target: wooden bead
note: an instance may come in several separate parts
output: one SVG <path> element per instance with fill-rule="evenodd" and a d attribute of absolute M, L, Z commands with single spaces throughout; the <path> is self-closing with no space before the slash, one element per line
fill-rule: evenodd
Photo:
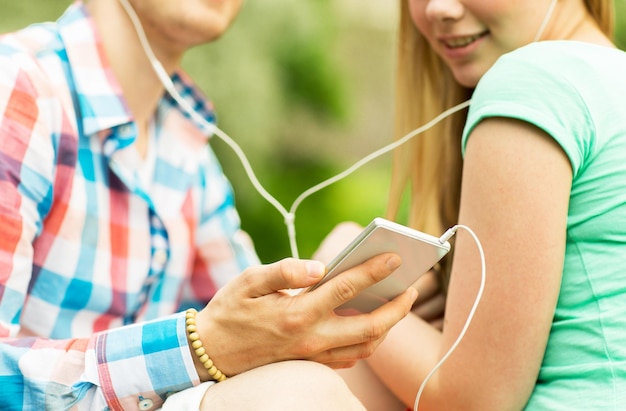
<path fill-rule="evenodd" d="M 199 360 L 212 378 L 216 381 L 219 382 L 226 380 L 227 378 L 213 363 L 205 349 L 198 333 L 195 315 L 196 317 L 197 310 L 193 309 L 188 309 L 185 314 L 186 330 L 193 349 Z"/>

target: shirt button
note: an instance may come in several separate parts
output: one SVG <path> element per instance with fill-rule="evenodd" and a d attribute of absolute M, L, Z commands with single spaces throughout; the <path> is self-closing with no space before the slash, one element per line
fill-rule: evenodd
<path fill-rule="evenodd" d="M 150 399 L 142 399 L 138 404 L 140 410 L 144 411 L 149 410 L 153 407 L 154 404 L 152 400 Z"/>
<path fill-rule="evenodd" d="M 125 137 L 131 134 L 133 130 L 133 127 L 130 125 L 121 125 L 118 130 L 118 134 L 124 137 Z"/>
<path fill-rule="evenodd" d="M 167 253 L 163 250 L 156 250 L 154 254 L 154 262 L 158 264 L 159 265 L 163 265 L 166 263 L 167 259 Z"/>

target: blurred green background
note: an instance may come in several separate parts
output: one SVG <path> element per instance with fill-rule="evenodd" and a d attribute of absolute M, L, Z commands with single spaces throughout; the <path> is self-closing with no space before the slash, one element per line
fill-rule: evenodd
<path fill-rule="evenodd" d="M 263 186 L 288 210 L 301 192 L 346 169 L 366 155 L 391 141 L 395 42 L 396 0 L 274 0 L 254 1 L 248 0 L 233 27 L 217 42 L 194 49 L 185 58 L 184 67 L 216 105 L 219 126 L 242 147 Z M 387 154 L 358 170 L 345 179 L 305 199 L 295 212 L 299 255 L 308 259 L 333 225 L 350 219 L 366 225 L 373 217 L 385 214 L 391 155 Z M 249 182 L 237 157 L 221 140 L 215 138 L 211 141 L 234 188 L 243 226 L 253 238 L 262 261 L 271 262 L 291 255 L 282 216 L 257 193 Z M 13 30 L 32 22 L 56 19 L 69 4 L 70 0 L 0 0 L 0 32 Z M 619 46 L 626 50 L 626 0 L 615 0 L 618 18 L 616 34 Z"/>

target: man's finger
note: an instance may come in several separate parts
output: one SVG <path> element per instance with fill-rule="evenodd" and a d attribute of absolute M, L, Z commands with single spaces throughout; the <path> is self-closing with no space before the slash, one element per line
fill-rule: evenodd
<path fill-rule="evenodd" d="M 274 263 L 255 267 L 247 270 L 242 274 L 244 282 L 246 283 L 251 297 L 258 297 L 286 289 L 294 289 L 308 287 L 315 284 L 322 278 L 325 273 L 325 267 L 321 262 L 312 260 L 300 260 L 291 258 L 287 258 Z"/>
<path fill-rule="evenodd" d="M 382 280 L 392 273 L 401 263 L 400 257 L 396 254 L 390 253 L 386 253 L 373 257 L 364 263 L 347 270 L 341 273 L 316 289 L 313 292 L 318 294 L 324 304 L 335 308 L 340 306 L 353 298 L 361 292 L 376 283 Z"/>
<path fill-rule="evenodd" d="M 375 342 L 380 342 L 392 327 L 409 313 L 412 305 L 417 297 L 417 290 L 410 288 L 391 301 L 386 303 L 370 313 L 347 316 L 336 315 L 333 321 L 326 322 L 320 330 L 322 337 L 332 342 L 331 346 L 338 347 L 347 347 L 364 344 L 369 344 Z M 335 361 L 346 358 L 338 355 L 339 351 L 334 351 L 336 357 L 330 357 L 327 361 Z M 355 359 L 362 358 L 357 356 Z"/>

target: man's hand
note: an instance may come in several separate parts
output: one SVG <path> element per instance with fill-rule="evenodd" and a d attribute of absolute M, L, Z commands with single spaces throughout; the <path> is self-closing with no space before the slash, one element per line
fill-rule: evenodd
<path fill-rule="evenodd" d="M 417 296 L 417 292 L 412 287 L 392 301 L 370 313 L 346 317 L 335 314 L 334 309 L 352 298 L 360 292 L 389 275 L 400 263 L 400 259 L 396 254 L 388 253 L 377 256 L 358 266 L 346 271 L 314 291 L 293 296 L 279 291 L 283 289 L 308 287 L 318 282 L 324 274 L 324 266 L 321 262 L 310 260 L 285 259 L 277 263 L 249 268 L 219 291 L 205 308 L 197 316 L 198 331 L 206 349 L 218 368 L 227 375 L 234 375 L 258 366 L 283 360 L 302 359 L 312 360 L 337 368 L 350 366 L 357 360 L 369 356 L 382 340 L 392 326 L 408 314 Z M 209 377 L 200 367 L 201 376 Z"/>

